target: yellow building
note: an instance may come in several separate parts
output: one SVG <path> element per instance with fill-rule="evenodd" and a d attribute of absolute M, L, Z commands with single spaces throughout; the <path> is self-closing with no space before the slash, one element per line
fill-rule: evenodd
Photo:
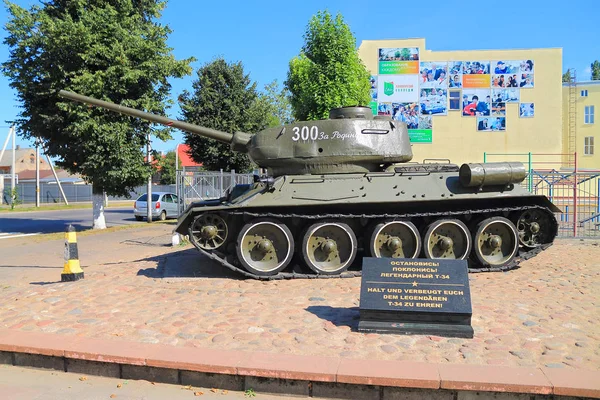
<path fill-rule="evenodd" d="M 597 114 L 600 110 L 600 81 L 586 81 L 584 82 L 572 82 L 563 84 L 563 142 L 565 145 L 565 153 L 577 153 L 577 166 L 578 170 L 600 170 L 600 153 L 597 142 L 600 138 L 600 123 Z"/>
<path fill-rule="evenodd" d="M 424 38 L 399 40 L 364 40 L 359 47 L 359 55 L 372 75 L 372 106 L 374 113 L 388 115 L 408 123 L 415 163 L 428 159 L 449 159 L 456 164 L 484 161 L 484 152 L 488 162 L 510 160 L 527 162 L 528 153 L 534 153 L 534 160 L 545 160 L 544 168 L 561 168 L 563 148 L 562 49 L 556 48 L 509 50 L 437 51 L 426 50 Z M 541 156 L 541 154 L 553 154 L 556 156 Z"/>

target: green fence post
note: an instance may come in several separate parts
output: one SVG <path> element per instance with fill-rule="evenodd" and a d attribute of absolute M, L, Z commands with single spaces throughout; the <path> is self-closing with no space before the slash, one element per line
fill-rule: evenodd
<path fill-rule="evenodd" d="M 529 174 L 528 185 L 528 189 L 531 193 L 533 184 L 532 169 L 532 154 L 530 151 L 528 154 L 528 164 Z"/>

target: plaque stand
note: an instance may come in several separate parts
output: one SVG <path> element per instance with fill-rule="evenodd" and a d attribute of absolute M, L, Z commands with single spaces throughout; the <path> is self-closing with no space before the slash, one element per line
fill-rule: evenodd
<path fill-rule="evenodd" d="M 358 331 L 368 333 L 382 333 L 426 335 L 431 335 L 447 337 L 468 338 L 473 338 L 474 332 L 471 326 L 471 314 L 444 314 L 440 313 L 418 314 L 411 312 L 386 312 L 378 311 L 360 310 L 360 319 L 358 327 Z"/>

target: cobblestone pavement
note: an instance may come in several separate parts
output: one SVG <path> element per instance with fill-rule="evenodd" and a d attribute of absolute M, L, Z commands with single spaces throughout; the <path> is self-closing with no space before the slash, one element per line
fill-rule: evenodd
<path fill-rule="evenodd" d="M 126 245 L 121 242 L 108 246 L 93 258 L 114 261 L 95 263 L 85 268 L 85 279 L 75 282 L 31 282 L 31 278 L 0 284 L 0 327 L 14 330 L 52 332 L 59 334 L 182 346 L 356 358 L 423 361 L 440 363 L 484 364 L 585 369 L 600 370 L 600 241 L 561 240 L 535 258 L 524 262 L 519 269 L 508 272 L 469 274 L 473 309 L 472 325 L 476 334 L 472 340 L 419 335 L 365 334 L 357 332 L 360 278 L 315 280 L 292 280 L 267 282 L 240 279 L 202 256 L 191 247 L 169 247 L 140 238 Z M 80 259 L 86 258 L 86 252 L 81 250 Z M 56 280 L 60 280 L 60 273 L 55 270 Z"/>

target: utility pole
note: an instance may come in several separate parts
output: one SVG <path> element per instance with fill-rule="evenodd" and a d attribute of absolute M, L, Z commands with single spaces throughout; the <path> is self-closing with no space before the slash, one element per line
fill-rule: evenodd
<path fill-rule="evenodd" d="M 148 223 L 152 223 L 152 159 L 151 152 L 150 133 L 148 133 L 147 140 L 147 149 L 146 147 L 147 154 L 147 158 L 150 168 L 150 175 L 148 179 L 147 186 L 147 219 Z"/>
<path fill-rule="evenodd" d="M 179 144 L 177 144 L 176 147 L 175 151 L 176 155 L 175 160 L 175 168 L 176 186 L 175 191 L 178 198 L 179 200 L 179 189 L 178 170 L 178 150 Z"/>
<path fill-rule="evenodd" d="M 16 185 L 15 179 L 16 169 L 16 156 L 15 129 L 16 128 L 12 127 L 12 160 L 11 175 L 12 173 L 11 180 L 11 206 L 15 201 L 15 196 L 14 196 Z"/>
<path fill-rule="evenodd" d="M 39 159 L 40 155 L 39 142 L 39 138 L 37 138 L 36 141 L 36 207 L 40 207 L 40 161 Z"/>

